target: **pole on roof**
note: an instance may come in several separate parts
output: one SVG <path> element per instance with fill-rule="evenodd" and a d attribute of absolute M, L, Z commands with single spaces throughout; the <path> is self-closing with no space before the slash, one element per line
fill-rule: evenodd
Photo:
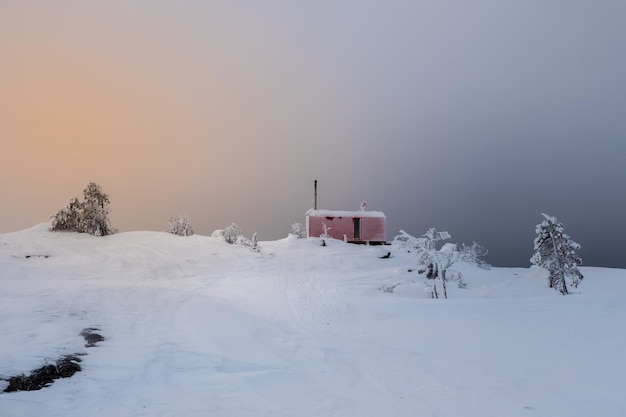
<path fill-rule="evenodd" d="M 317 180 L 314 180 L 314 210 L 317 210 Z"/>

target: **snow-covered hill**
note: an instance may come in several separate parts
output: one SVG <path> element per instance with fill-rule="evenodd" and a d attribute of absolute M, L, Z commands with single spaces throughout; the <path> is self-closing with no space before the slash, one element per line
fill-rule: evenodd
<path fill-rule="evenodd" d="M 71 416 L 440 416 L 626 416 L 626 362 L 622 358 L 626 348 L 626 270 L 582 268 L 585 278 L 577 293 L 566 296 L 547 288 L 544 276 L 524 268 L 495 268 L 489 271 L 465 267 L 466 290 L 451 286 L 448 300 L 429 300 L 416 274 L 413 256 L 396 248 L 357 246 L 331 240 L 324 248 L 315 240 L 288 238 L 273 242 L 262 242 L 260 254 L 207 236 L 180 237 L 158 232 L 131 232 L 99 238 L 81 234 L 48 232 L 46 224 L 21 232 L 0 235 L 0 378 L 26 373 L 65 354 L 83 353 L 82 371 L 39 391 L 0 393 L 0 417 Z M 80 331 L 95 326 L 106 339 L 88 350 Z M 393 293 L 383 292 L 380 287 L 399 284 Z M 378 259 L 389 248 L 394 253 L 390 259 Z M 0 380 L 0 391 L 8 384 Z"/>

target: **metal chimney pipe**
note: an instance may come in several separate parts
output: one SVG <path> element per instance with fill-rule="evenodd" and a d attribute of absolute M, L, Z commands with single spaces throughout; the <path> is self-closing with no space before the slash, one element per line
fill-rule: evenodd
<path fill-rule="evenodd" d="M 317 180 L 314 180 L 314 210 L 317 210 Z"/>

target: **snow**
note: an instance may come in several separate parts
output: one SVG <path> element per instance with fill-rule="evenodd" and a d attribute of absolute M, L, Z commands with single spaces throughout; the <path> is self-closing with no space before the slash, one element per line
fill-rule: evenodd
<path fill-rule="evenodd" d="M 585 278 L 580 287 L 566 297 L 547 287 L 545 271 L 538 268 L 493 268 L 488 271 L 463 265 L 466 290 L 450 284 L 448 300 L 430 300 L 416 271 L 414 256 L 394 246 L 378 247 L 352 245 L 330 239 L 323 248 L 317 239 L 286 238 L 275 242 L 261 242 L 259 254 L 214 237 L 196 236 L 183 237 L 157 232 L 132 232 L 102 237 L 48 231 L 45 224 L 24 231 L 0 235 L 0 378 L 26 373 L 65 354 L 83 353 L 82 371 L 39 391 L 0 393 L 0 416 L 277 416 L 625 416 L 626 362 L 621 359 L 626 347 L 626 270 L 602 268 L 581 268 Z M 80 333 L 86 327 L 97 327 L 106 340 L 86 349 Z M 380 287 L 397 285 L 392 293 L 381 291 Z M 393 251 L 391 259 L 378 259 L 387 250 Z"/>

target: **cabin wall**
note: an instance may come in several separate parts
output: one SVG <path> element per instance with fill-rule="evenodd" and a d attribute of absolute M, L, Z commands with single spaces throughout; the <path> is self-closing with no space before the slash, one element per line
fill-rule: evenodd
<path fill-rule="evenodd" d="M 309 237 L 320 237 L 324 232 L 324 224 L 329 228 L 328 235 L 332 238 L 340 240 L 346 240 L 350 242 L 360 241 L 365 242 L 386 242 L 386 219 L 383 217 L 358 217 L 360 224 L 360 238 L 355 239 L 354 230 L 355 232 L 354 221 L 355 217 L 344 216 L 338 217 L 327 216 L 327 217 L 307 216 L 307 228 Z"/>
<path fill-rule="evenodd" d="M 361 219 L 361 240 L 365 241 L 378 242 L 386 242 L 386 217 L 365 217 Z"/>

